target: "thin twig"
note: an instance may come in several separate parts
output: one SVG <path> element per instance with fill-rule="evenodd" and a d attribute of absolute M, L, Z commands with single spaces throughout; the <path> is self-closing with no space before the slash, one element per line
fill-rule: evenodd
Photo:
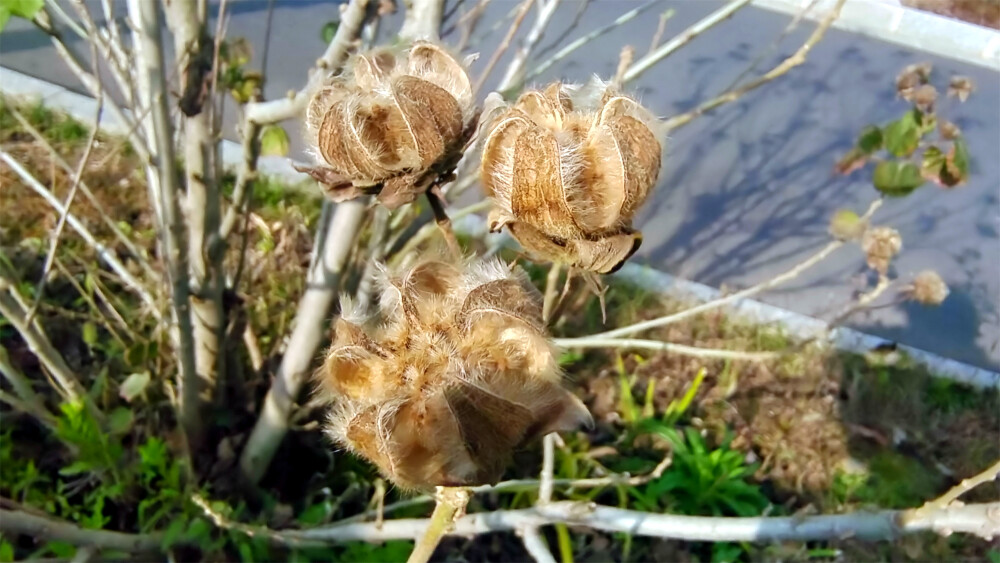
<path fill-rule="evenodd" d="M 919 517 L 926 517 L 930 512 L 947 508 L 957 501 L 965 493 L 979 486 L 996 480 L 1000 474 L 1000 459 L 997 462 L 977 475 L 965 479 L 953 487 L 943 495 L 933 500 L 929 501 L 915 511 L 915 514 Z"/>
<path fill-rule="evenodd" d="M 11 395 L 0 389 L 0 402 L 4 403 L 16 410 L 34 417 L 41 424 L 54 434 L 58 426 L 58 419 L 47 410 L 40 404 L 34 404 Z M 6 373 L 1 366 L 0 367 L 0 372 Z"/>
<path fill-rule="evenodd" d="M 713 99 L 704 102 L 694 109 L 666 120 L 665 127 L 669 130 L 675 129 L 686 124 L 706 112 L 727 103 L 735 101 L 751 91 L 783 75 L 793 68 L 805 62 L 807 53 L 821 40 L 833 23 L 837 19 L 846 0 L 838 0 L 837 4 L 831 10 L 823 19 L 804 44 L 792 55 L 784 60 L 768 72 L 756 79 L 738 88 L 729 91 Z"/>
<path fill-rule="evenodd" d="M 610 23 L 586 34 L 578 38 L 558 51 L 553 56 L 537 65 L 525 75 L 524 81 L 527 82 L 540 75 L 552 66 L 565 58 L 584 45 L 591 43 L 599 37 L 626 23 L 656 4 L 661 0 L 651 0 L 638 7 L 623 14 Z"/>
<path fill-rule="evenodd" d="M 625 73 L 632 63 L 635 55 L 635 48 L 630 45 L 625 45 L 620 52 L 618 65 L 614 76 L 611 83 L 617 87 L 621 87 L 624 81 L 624 77 Z"/>
<path fill-rule="evenodd" d="M 546 29 L 559 6 L 561 0 L 539 0 L 544 2 L 539 9 L 538 17 L 520 46 L 515 52 L 514 56 L 497 88 L 498 91 L 504 92 L 523 84 L 526 64 L 534 48 L 543 36 Z"/>
<path fill-rule="evenodd" d="M 587 339 L 602 338 L 606 339 L 623 337 L 647 330 L 672 324 L 699 314 L 740 300 L 755 295 L 791 280 L 822 261 L 834 252 L 844 246 L 844 241 L 834 240 L 827 244 L 822 249 L 788 270 L 770 279 L 736 293 L 672 314 L 612 330 L 586 337 Z M 860 220 L 867 221 L 882 204 L 882 199 L 874 200 Z"/>
<path fill-rule="evenodd" d="M 86 182 L 81 179 L 79 183 L 80 189 L 100 218 L 105 227 L 109 229 L 116 239 L 123 244 L 137 263 L 142 267 L 145 274 L 156 284 L 160 281 L 159 275 L 151 266 L 146 256 L 124 233 L 118 225 L 107 213 Z M 7 108 L 23 128 L 33 137 L 34 141 L 43 146 L 48 152 L 51 160 L 55 161 L 67 174 L 74 175 L 74 168 L 64 159 L 50 142 L 27 119 L 17 108 L 12 105 Z M 96 164 L 96 169 L 103 169 L 108 159 L 104 158 Z M 123 139 L 121 144 L 127 144 L 127 140 Z"/>
<path fill-rule="evenodd" d="M 624 82 L 630 82 L 635 79 L 674 52 L 685 45 L 704 32 L 725 20 L 750 3 L 751 0 L 733 0 L 694 24 L 670 41 L 640 59 L 624 74 Z"/>
<path fill-rule="evenodd" d="M 614 338 L 602 338 L 594 337 L 561 338 L 554 340 L 555 345 L 566 348 L 628 348 L 653 350 L 700 358 L 729 359 L 744 360 L 757 362 L 771 360 L 780 357 L 780 352 L 754 352 L 703 348 L 653 340 Z"/>
<path fill-rule="evenodd" d="M 673 17 L 675 11 L 671 8 L 660 14 L 657 29 L 652 37 L 651 42 L 646 54 L 648 55 L 652 53 L 659 45 L 665 32 L 667 21 Z"/>
<path fill-rule="evenodd" d="M 146 288 L 129 271 L 117 258 L 112 250 L 100 243 L 88 229 L 75 216 L 68 212 L 59 200 L 26 169 L 6 151 L 0 150 L 0 159 L 11 167 L 25 183 L 44 199 L 58 212 L 65 215 L 68 223 L 81 237 L 89 245 L 97 252 L 99 258 L 103 261 L 121 278 L 125 285 L 135 292 L 150 309 L 151 313 L 158 317 L 159 313 L 156 307 L 156 301 Z"/>
<path fill-rule="evenodd" d="M 545 290 L 543 298 L 543 310 L 542 314 L 543 322 L 550 323 L 558 294 L 558 283 L 562 269 L 560 265 L 556 263 L 552 263 L 549 270 L 546 280 Z"/>
<path fill-rule="evenodd" d="M 311 75 L 302 89 L 283 99 L 257 103 L 248 103 L 245 109 L 245 119 L 261 125 L 279 122 L 301 114 L 312 91 L 328 74 L 340 68 L 361 32 L 366 17 L 369 0 L 351 0 L 341 14 L 338 29 L 323 55 L 318 59 Z"/>
<path fill-rule="evenodd" d="M 428 202 L 432 210 L 437 225 L 445 240 L 453 259 L 460 259 L 462 255 L 461 247 L 452 228 L 452 224 L 445 208 L 446 200 L 442 194 L 439 186 L 435 184 L 425 192 Z"/>
<path fill-rule="evenodd" d="M 72 177 L 72 184 L 63 204 L 63 211 L 60 215 L 56 227 L 50 237 L 50 243 L 40 280 L 36 289 L 35 298 L 26 318 L 30 324 L 43 298 L 49 275 L 53 266 L 61 236 L 81 182 L 83 172 L 90 158 L 98 132 L 98 126 L 103 110 L 103 89 L 99 89 L 100 94 L 96 101 L 97 107 L 92 130 L 85 146 L 84 152 Z"/>
<path fill-rule="evenodd" d="M 672 463 L 672 456 L 667 456 L 657 464 L 653 471 L 645 475 L 633 476 L 626 474 L 615 474 L 604 477 L 575 479 L 552 479 L 552 487 L 562 487 L 573 490 L 591 489 L 617 485 L 637 486 L 642 485 L 660 477 L 663 473 Z M 520 479 L 503 481 L 494 485 L 485 485 L 469 488 L 470 493 L 475 495 L 482 494 L 493 494 L 528 491 L 539 489 L 541 485 L 541 479 Z M 396 502 L 384 507 L 384 513 L 390 513 L 399 510 L 425 504 L 435 500 L 431 495 L 423 495 L 414 498 Z M 363 521 L 378 515 L 373 511 L 367 511 L 339 521 L 335 524 L 344 524 Z"/>
<path fill-rule="evenodd" d="M 473 89 L 473 93 L 479 92 L 495 66 L 506 50 L 508 49 L 513 38 L 522 24 L 531 6 L 535 0 L 523 0 L 519 7 L 514 19 L 506 35 L 491 56 L 481 74 L 477 80 Z"/>

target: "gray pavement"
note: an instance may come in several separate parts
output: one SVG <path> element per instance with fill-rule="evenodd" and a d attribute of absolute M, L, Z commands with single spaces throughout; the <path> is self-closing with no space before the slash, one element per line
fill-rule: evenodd
<path fill-rule="evenodd" d="M 942 111 L 963 129 L 972 151 L 972 178 L 968 185 L 946 191 L 927 185 L 903 200 L 891 200 L 876 214 L 876 221 L 899 228 L 905 243 L 893 273 L 905 279 L 928 267 L 938 270 L 953 290 L 943 306 L 931 309 L 911 304 L 888 306 L 854 318 L 853 327 L 986 369 L 1000 369 L 1000 73 L 834 29 L 809 55 L 807 62 L 781 79 L 673 133 L 659 187 L 638 218 L 646 239 L 636 259 L 675 275 L 714 286 L 743 287 L 771 277 L 810 255 L 827 241 L 826 224 L 833 211 L 847 206 L 861 211 L 876 194 L 862 171 L 845 178 L 832 174 L 832 165 L 865 124 L 885 122 L 898 116 L 907 106 L 895 98 L 894 77 L 905 64 L 931 60 L 940 79 L 958 73 L 972 77 L 977 90 L 967 103 L 944 102 Z M 795 51 L 815 25 L 805 21 L 772 49 L 791 17 L 751 7 L 694 41 L 642 77 L 632 87 L 644 103 L 663 116 L 679 113 L 726 89 L 758 57 L 763 71 Z M 279 96 L 303 83 L 306 70 L 321 50 L 320 29 L 337 11 L 327 0 L 277 0 L 268 66 L 268 96 Z M 539 84 L 556 78 L 581 82 L 593 74 L 612 75 L 622 45 L 633 44 L 643 54 L 655 30 L 659 13 L 669 6 L 677 11 L 667 26 L 667 39 L 721 5 L 711 0 L 667 1 L 582 49 L 538 78 Z M 846 249 L 786 287 L 763 296 L 765 302 L 813 316 L 830 318 L 868 279 L 860 250 Z M 0 65 L 74 88 L 80 87 L 62 65 L 44 36 L 15 20 L 0 37 Z M 233 0 L 229 34 L 246 36 L 259 49 L 263 44 L 267 0 Z M 603 25 L 641 2 L 596 0 L 583 13 L 571 37 Z M 580 3 L 566 0 L 540 44 L 543 59 L 563 44 Z M 472 48 L 485 54 L 472 67 L 477 74 L 505 31 L 505 26 L 491 35 L 475 38 Z M 517 4 L 510 0 L 494 0 L 487 9 L 480 32 L 499 21 Z M 496 85 L 509 57 L 500 60 L 491 85 Z M 296 125 L 292 124 L 293 150 L 301 150 Z M 398 27 L 392 21 L 383 26 L 383 39 Z M 526 20 L 521 36 L 530 27 L 534 13 Z"/>

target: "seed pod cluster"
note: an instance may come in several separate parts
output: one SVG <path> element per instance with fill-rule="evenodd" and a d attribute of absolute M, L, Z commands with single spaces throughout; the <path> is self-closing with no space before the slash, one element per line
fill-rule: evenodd
<path fill-rule="evenodd" d="M 379 201 L 391 208 L 410 202 L 426 189 L 438 176 L 449 174 L 461 156 L 463 146 L 473 132 L 472 88 L 464 66 L 439 45 L 419 40 L 402 53 L 384 49 L 354 55 L 344 73 L 329 78 L 313 95 L 306 110 L 307 140 L 322 165 L 312 168 L 301 168 L 325 185 L 329 196 L 336 201 L 351 199 L 363 194 L 378 194 Z"/>
<path fill-rule="evenodd" d="M 506 227 L 533 258 L 567 265 L 595 273 L 614 272 L 639 248 L 642 234 L 632 228 L 632 220 L 659 176 L 662 149 L 658 121 L 635 100 L 606 85 L 576 88 L 554 83 L 542 90 L 523 93 L 513 105 L 504 106 L 485 124 L 481 174 L 483 189 L 496 206 L 490 217 L 492 231 Z"/>
<path fill-rule="evenodd" d="M 500 478 L 513 451 L 526 441 L 552 431 L 571 430 L 591 419 L 584 405 L 563 387 L 554 352 L 541 319 L 540 295 L 522 275 L 516 274 L 497 261 L 462 267 L 439 261 L 426 261 L 398 274 L 384 274 L 380 282 L 379 319 L 346 313 L 336 324 L 334 341 L 317 376 L 319 393 L 333 405 L 327 431 L 340 444 L 373 462 L 387 478 L 403 488 L 413 489 L 493 483 Z"/>

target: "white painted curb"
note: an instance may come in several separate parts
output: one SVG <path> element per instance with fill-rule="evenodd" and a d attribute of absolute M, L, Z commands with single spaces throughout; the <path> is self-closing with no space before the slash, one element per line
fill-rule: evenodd
<path fill-rule="evenodd" d="M 0 66 L 0 90 L 6 95 L 39 99 L 51 108 L 63 111 L 77 119 L 86 122 L 93 120 L 96 110 L 96 101 L 57 85 L 40 80 Z M 805 339 L 826 333 L 828 326 L 824 321 L 749 299 L 744 299 L 729 305 L 727 309 L 734 311 L 739 317 L 755 323 L 780 325 L 794 337 Z M 662 294 L 699 301 L 709 301 L 722 296 L 717 289 L 703 284 L 678 278 L 646 266 L 628 264 L 614 276 Z M 933 374 L 982 388 L 1000 388 L 1000 373 L 976 367 L 909 346 L 899 345 L 899 349 L 907 354 L 915 361 L 927 367 Z M 843 327 L 833 330 L 831 342 L 837 348 L 863 354 L 886 341 L 883 339 Z M 293 170 L 287 158 L 278 157 L 262 157 L 258 168 L 262 174 L 278 178 L 287 183 L 299 183 L 308 177 Z M 455 221 L 455 230 L 477 236 L 486 236 L 486 220 L 476 215 L 469 215 Z M 238 167 L 242 161 L 242 150 L 239 144 L 229 141 L 223 141 L 221 156 L 227 169 Z M 100 126 L 112 134 L 126 134 L 128 129 L 105 112 Z"/>
<path fill-rule="evenodd" d="M 833 24 L 834 28 L 856 33 L 899 45 L 995 70 L 1000 70 L 1000 31 L 904 6 L 897 0 L 847 0 L 842 8 L 840 16 Z M 752 6 L 795 16 L 812 4 L 816 3 L 805 15 L 806 19 L 817 20 L 825 16 L 838 0 L 753 0 Z"/>

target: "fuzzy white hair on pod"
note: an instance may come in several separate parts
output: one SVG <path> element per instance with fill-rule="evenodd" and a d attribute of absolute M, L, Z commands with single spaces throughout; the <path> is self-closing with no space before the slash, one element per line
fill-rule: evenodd
<path fill-rule="evenodd" d="M 494 258 L 485 260 L 478 260 L 469 264 L 462 279 L 463 290 L 466 295 L 475 289 L 490 282 L 507 279 L 524 283 L 518 272 L 513 271 L 499 259 Z"/>
<path fill-rule="evenodd" d="M 340 299 L 340 316 L 343 320 L 359 326 L 363 326 L 369 322 L 371 315 L 367 307 L 362 303 L 355 301 L 354 298 L 348 295 L 342 295 Z"/>

